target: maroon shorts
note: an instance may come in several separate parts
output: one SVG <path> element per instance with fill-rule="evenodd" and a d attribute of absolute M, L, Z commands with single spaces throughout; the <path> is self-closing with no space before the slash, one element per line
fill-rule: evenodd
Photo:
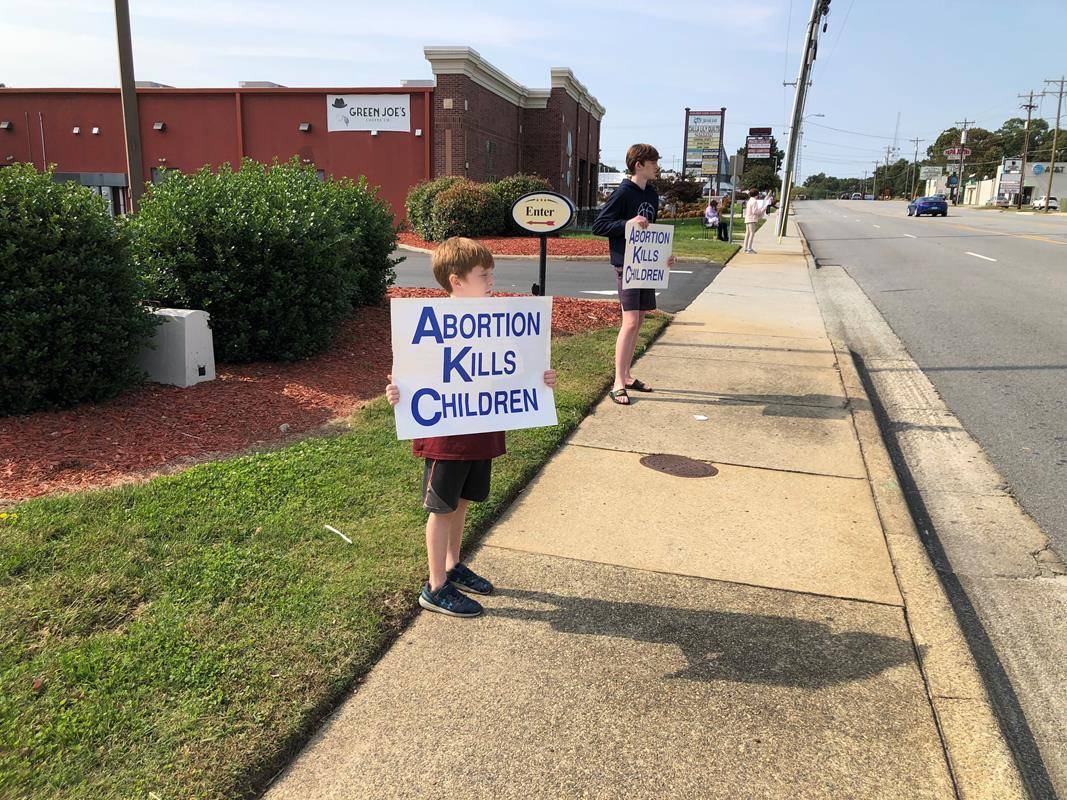
<path fill-rule="evenodd" d="M 650 311 L 656 309 L 656 290 L 647 288 L 623 290 L 622 285 L 623 268 L 616 265 L 615 269 L 618 294 L 623 311 Z"/>

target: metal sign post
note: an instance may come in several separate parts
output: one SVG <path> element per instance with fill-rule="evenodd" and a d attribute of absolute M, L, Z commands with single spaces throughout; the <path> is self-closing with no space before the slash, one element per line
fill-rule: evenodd
<path fill-rule="evenodd" d="M 540 191 L 527 194 L 516 200 L 511 209 L 512 218 L 519 227 L 539 237 L 539 279 L 531 288 L 531 293 L 536 296 L 545 296 L 547 276 L 547 236 L 565 228 L 574 220 L 575 208 L 571 200 L 566 196 L 553 192 Z"/>

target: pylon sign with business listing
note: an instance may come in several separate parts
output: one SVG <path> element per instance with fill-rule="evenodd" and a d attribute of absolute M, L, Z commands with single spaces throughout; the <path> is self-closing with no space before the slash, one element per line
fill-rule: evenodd
<path fill-rule="evenodd" d="M 724 110 L 712 111 L 692 111 L 687 109 L 684 164 L 683 173 L 695 172 L 702 176 L 714 176 L 720 173 L 720 155 L 722 140 L 722 127 Z"/>
<path fill-rule="evenodd" d="M 768 127 L 756 128 L 754 127 L 749 129 L 749 134 L 746 140 L 747 156 L 748 159 L 770 159 L 772 156 L 772 143 L 771 141 L 772 129 Z"/>

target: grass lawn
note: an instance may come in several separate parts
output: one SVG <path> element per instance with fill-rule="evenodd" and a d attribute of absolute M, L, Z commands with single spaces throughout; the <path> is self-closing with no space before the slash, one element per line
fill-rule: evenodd
<path fill-rule="evenodd" d="M 48 798 L 237 798 L 256 793 L 375 659 L 416 609 L 416 592 L 425 574 L 420 462 L 411 456 L 410 443 L 396 441 L 391 409 L 381 397 L 353 417 L 349 430 L 336 436 L 312 438 L 280 450 L 211 463 L 137 486 L 25 502 L 0 515 L 0 774 L 0 798 Z M 491 499 L 472 508 L 471 529 L 479 537 L 609 387 L 616 330 L 607 329 L 554 340 L 559 426 L 508 433 L 509 455 L 497 460 Z M 667 325 L 666 316 L 651 317 L 642 329 L 639 352 Z M 330 523 L 354 540 L 350 546 L 322 527 Z"/>
<path fill-rule="evenodd" d="M 673 252 L 676 256 L 687 258 L 695 258 L 723 264 L 727 263 L 739 250 L 744 237 L 744 225 L 741 214 L 734 214 L 733 230 L 733 242 L 720 242 L 715 237 L 714 232 L 704 230 L 700 219 L 665 219 L 661 223 L 674 225 L 676 230 Z M 562 233 L 562 237 L 587 238 L 600 238 L 587 231 Z"/>

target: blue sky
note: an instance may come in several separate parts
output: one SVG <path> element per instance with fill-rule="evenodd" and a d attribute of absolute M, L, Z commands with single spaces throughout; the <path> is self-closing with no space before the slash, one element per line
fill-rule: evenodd
<path fill-rule="evenodd" d="M 731 153 L 742 144 L 748 127 L 770 125 L 783 143 L 792 93 L 781 86 L 783 79 L 795 80 L 809 0 L 735 0 L 731 3 L 569 1 L 543 0 L 535 4 L 468 2 L 352 2 L 256 0 L 131 0 L 137 77 L 184 87 L 234 85 L 241 79 L 272 80 L 290 86 L 391 86 L 403 78 L 431 78 L 422 45 L 469 45 L 520 83 L 534 88 L 548 86 L 550 67 L 568 66 L 607 109 L 601 140 L 602 161 L 621 165 L 626 147 L 635 140 L 655 143 L 670 167 L 681 151 L 684 108 L 727 108 L 726 146 Z M 932 142 L 942 128 L 965 117 L 994 128 L 1018 109 L 1017 93 L 1043 88 L 1042 80 L 1067 73 L 1067 1 L 1043 0 L 1009 4 L 986 2 L 833 0 L 828 32 L 823 37 L 806 111 L 826 115 L 809 121 L 801 171 L 860 176 L 891 146 L 899 110 L 901 151 L 910 156 L 915 135 Z M 109 0 L 0 0 L 0 81 L 10 86 L 117 86 L 112 4 Z M 1053 119 L 1055 99 L 1045 97 L 1037 114 Z"/>

